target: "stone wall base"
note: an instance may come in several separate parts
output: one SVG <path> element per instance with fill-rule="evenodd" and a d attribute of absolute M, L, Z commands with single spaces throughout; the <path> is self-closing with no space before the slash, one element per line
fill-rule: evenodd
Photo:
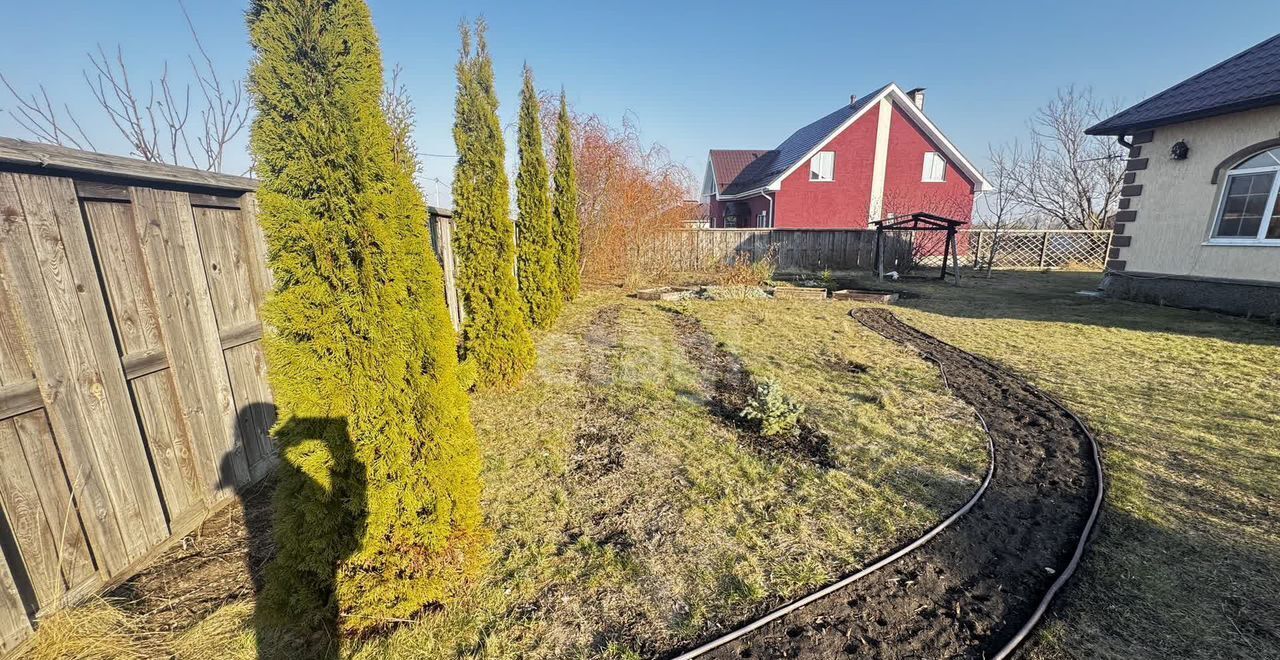
<path fill-rule="evenodd" d="M 1119 273 L 1108 271 L 1100 286 L 1109 296 L 1140 302 L 1184 308 L 1205 310 L 1255 318 L 1264 318 L 1280 324 L 1280 283 L 1271 283 L 1172 276 L 1124 271 Z"/>

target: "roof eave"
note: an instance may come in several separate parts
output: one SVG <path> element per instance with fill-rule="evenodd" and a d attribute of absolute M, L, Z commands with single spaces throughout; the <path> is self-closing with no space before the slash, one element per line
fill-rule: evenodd
<path fill-rule="evenodd" d="M 1266 107 L 1280 105 L 1280 93 L 1199 110 L 1140 122 L 1125 123 L 1109 126 L 1110 118 L 1085 130 L 1086 135 L 1108 135 L 1121 136 L 1160 127 Z"/>
<path fill-rule="evenodd" d="M 727 194 L 722 193 L 717 196 L 719 200 L 735 200 L 760 195 L 770 190 L 777 190 L 777 188 L 772 188 L 769 186 L 763 186 L 739 193 Z"/>

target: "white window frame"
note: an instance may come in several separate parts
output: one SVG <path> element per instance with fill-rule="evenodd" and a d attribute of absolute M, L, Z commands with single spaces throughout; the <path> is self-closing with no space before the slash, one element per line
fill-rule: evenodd
<path fill-rule="evenodd" d="M 1273 217 L 1280 188 L 1280 162 L 1272 166 L 1229 170 L 1224 177 L 1214 215 L 1211 221 L 1209 235 L 1206 245 L 1251 245 L 1280 246 L 1280 239 L 1265 238 Z M 1220 237 L 1216 236 L 1225 211 L 1230 185 L 1234 177 L 1273 172 L 1273 180 L 1267 203 L 1264 209 L 1258 232 L 1255 237 Z M 1261 150 L 1244 158 L 1240 162 L 1245 162 L 1263 153 L 1277 150 L 1273 147 L 1272 149 Z"/>
<path fill-rule="evenodd" d="M 928 183 L 942 183 L 946 182 L 947 160 L 938 152 L 930 151 L 924 153 L 922 165 L 922 177 L 920 181 Z M 932 175 L 935 168 L 930 165 L 935 165 L 940 166 L 939 170 L 939 174 L 936 179 Z"/>
<path fill-rule="evenodd" d="M 761 210 L 757 216 L 756 228 L 770 228 L 771 226 L 769 215 L 767 210 Z"/>
<path fill-rule="evenodd" d="M 830 182 L 834 181 L 834 165 L 835 151 L 819 151 L 810 161 L 810 175 L 809 180 L 813 182 Z M 827 171 L 825 177 L 823 171 L 825 163 Z"/>

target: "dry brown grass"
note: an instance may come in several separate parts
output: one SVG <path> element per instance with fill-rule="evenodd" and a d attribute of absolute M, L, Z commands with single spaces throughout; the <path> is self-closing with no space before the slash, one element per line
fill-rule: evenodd
<path fill-rule="evenodd" d="M 749 252 L 736 252 L 733 262 L 722 262 L 714 265 L 708 275 L 709 281 L 724 286 L 744 287 L 765 285 L 773 279 L 777 266 L 777 247 L 771 247 L 766 255 L 760 259 L 754 260 Z"/>
<path fill-rule="evenodd" d="M 31 660 L 140 660 L 150 658 L 166 657 L 170 652 L 161 639 L 143 632 L 134 619 L 119 609 L 100 599 L 94 599 L 76 608 L 56 613 L 40 621 L 38 633 L 28 646 L 22 657 Z"/>

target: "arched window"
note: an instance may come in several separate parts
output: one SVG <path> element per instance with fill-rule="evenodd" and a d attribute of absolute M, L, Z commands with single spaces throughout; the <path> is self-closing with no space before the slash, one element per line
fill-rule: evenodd
<path fill-rule="evenodd" d="M 1280 241 L 1280 207 L 1277 203 L 1277 191 L 1280 186 L 1280 146 L 1254 155 L 1239 163 L 1228 172 L 1223 195 L 1211 237 L 1214 241 L 1231 242 Z"/>

